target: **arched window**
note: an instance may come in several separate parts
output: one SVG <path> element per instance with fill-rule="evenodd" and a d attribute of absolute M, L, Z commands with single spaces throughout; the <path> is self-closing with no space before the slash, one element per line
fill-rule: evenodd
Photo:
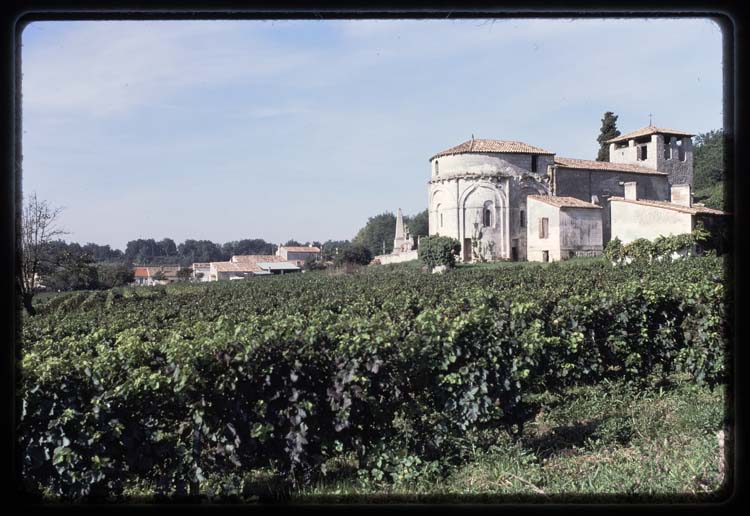
<path fill-rule="evenodd" d="M 437 204 L 436 208 L 436 212 L 439 219 L 439 228 L 442 228 L 443 226 L 443 215 L 441 211 L 441 204 Z"/>
<path fill-rule="evenodd" d="M 483 227 L 490 227 L 492 224 L 492 202 L 488 201 L 484 203 L 482 218 Z"/>
<path fill-rule="evenodd" d="M 438 160 L 435 160 L 435 175 L 439 175 L 439 164 Z"/>

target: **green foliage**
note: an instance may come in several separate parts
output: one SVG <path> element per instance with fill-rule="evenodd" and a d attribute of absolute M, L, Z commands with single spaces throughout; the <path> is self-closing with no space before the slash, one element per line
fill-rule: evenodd
<path fill-rule="evenodd" d="M 672 260 L 675 254 L 680 256 L 687 255 L 694 252 L 696 245 L 708 242 L 711 234 L 699 223 L 691 233 L 658 237 L 652 241 L 644 238 L 637 239 L 627 244 L 622 244 L 618 237 L 612 240 L 605 246 L 603 253 L 606 258 L 614 263 L 628 263 L 633 262 L 641 264 L 651 263 L 655 260 Z"/>
<path fill-rule="evenodd" d="M 455 257 L 460 251 L 460 243 L 456 240 L 452 238 L 444 236 L 430 236 L 421 238 L 418 253 L 419 257 L 428 267 L 433 268 L 439 266 L 453 267 L 455 264 Z"/>
<path fill-rule="evenodd" d="M 126 288 L 119 294 L 81 292 L 64 296 L 57 305 L 23 321 L 19 395 L 23 409 L 18 431 L 26 489 L 68 498 L 120 497 L 133 482 L 151 485 L 160 497 L 237 491 L 239 485 L 215 483 L 257 468 L 272 468 L 283 481 L 309 483 L 329 459 L 354 453 L 367 478 L 407 482 L 442 474 L 444 466 L 465 456 L 464 438 L 484 428 L 505 428 L 520 437 L 540 394 L 606 381 L 625 380 L 643 389 L 677 373 L 694 382 L 714 384 L 726 379 L 725 352 L 728 329 L 721 259 L 704 257 L 672 263 L 612 267 L 606 262 L 587 262 L 574 267 L 519 265 L 498 269 L 459 269 L 442 277 L 405 268 L 347 276 L 288 275 L 255 281 Z M 602 438 L 617 438 L 619 429 L 602 429 Z"/>
<path fill-rule="evenodd" d="M 721 210 L 727 209 L 724 197 L 724 180 L 727 172 L 724 161 L 725 143 L 725 137 L 722 130 L 714 130 L 696 136 L 693 153 L 693 184 L 695 201 L 704 203 L 708 207 Z"/>
<path fill-rule="evenodd" d="M 370 263 L 372 259 L 372 255 L 370 251 L 366 246 L 358 244 L 353 244 L 342 249 L 336 257 L 336 263 L 340 265 L 343 264 L 351 264 L 366 265 Z"/>
<path fill-rule="evenodd" d="M 724 162 L 724 154 L 725 138 L 722 130 L 715 130 L 700 134 L 695 137 L 693 153 L 694 162 L 693 173 L 693 184 L 695 191 L 700 190 L 723 182 L 725 169 Z"/>
<path fill-rule="evenodd" d="M 352 244 L 358 245 L 366 247 L 372 256 L 389 253 L 393 251 L 393 242 L 395 233 L 396 221 L 396 217 L 392 212 L 387 212 L 369 218 L 365 226 L 359 230 L 357 234 L 352 240 Z"/>
<path fill-rule="evenodd" d="M 193 270 L 192 268 L 186 268 L 188 267 L 184 268 L 180 268 L 177 272 L 176 274 L 178 279 L 185 281 L 189 280 L 192 274 Z"/>
<path fill-rule="evenodd" d="M 410 235 L 415 238 L 415 245 L 416 243 L 416 238 L 426 236 L 429 234 L 429 218 L 428 211 L 426 209 L 413 216 L 404 216 L 404 224 L 408 227 Z"/>
<path fill-rule="evenodd" d="M 597 142 L 601 145 L 596 159 L 598 161 L 609 161 L 609 145 L 606 141 L 617 137 L 621 134 L 616 125 L 618 116 L 608 110 L 601 121 L 602 123 L 599 136 L 597 138 Z"/>
<path fill-rule="evenodd" d="M 97 270 L 98 284 L 99 288 L 109 289 L 130 284 L 134 279 L 134 271 L 124 263 L 100 263 L 96 265 Z"/>

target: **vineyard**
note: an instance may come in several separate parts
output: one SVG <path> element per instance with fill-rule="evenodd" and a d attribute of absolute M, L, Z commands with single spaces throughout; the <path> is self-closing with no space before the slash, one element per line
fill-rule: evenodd
<path fill-rule="evenodd" d="M 65 499 L 126 496 L 133 484 L 158 497 L 242 495 L 235 479 L 246 471 L 269 468 L 281 484 L 300 490 L 316 482 L 337 459 L 352 455 L 362 476 L 381 482 L 424 476 L 440 480 L 461 462 L 468 438 L 498 428 L 512 441 L 520 438 L 539 409 L 538 396 L 610 382 L 622 382 L 646 393 L 679 377 L 685 384 L 714 386 L 726 382 L 729 317 L 722 259 L 706 257 L 676 262 L 614 267 L 599 259 L 576 264 L 510 265 L 500 268 L 461 268 L 439 276 L 414 269 L 385 266 L 352 275 L 301 274 L 234 282 L 117 289 L 57 296 L 40 306 L 38 315 L 23 319 L 19 435 L 27 491 Z"/>

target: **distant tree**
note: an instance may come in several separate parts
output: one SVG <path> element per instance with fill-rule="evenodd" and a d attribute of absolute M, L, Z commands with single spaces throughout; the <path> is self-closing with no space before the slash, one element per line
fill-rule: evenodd
<path fill-rule="evenodd" d="M 175 256 L 178 254 L 177 247 L 175 243 L 171 238 L 165 238 L 157 243 L 157 252 L 156 256 Z"/>
<path fill-rule="evenodd" d="M 396 216 L 391 212 L 386 212 L 379 215 L 369 218 L 365 226 L 361 228 L 351 243 L 366 247 L 373 256 L 385 253 L 390 253 L 393 249 L 393 242 L 395 234 L 396 220 Z"/>
<path fill-rule="evenodd" d="M 600 145 L 600 148 L 596 160 L 599 161 L 609 161 L 609 144 L 606 143 L 607 140 L 615 138 L 621 135 L 620 131 L 617 129 L 616 124 L 618 118 L 619 117 L 612 112 L 608 111 L 604 113 L 604 117 L 601 121 L 602 125 L 599 136 L 596 138 Z"/>
<path fill-rule="evenodd" d="M 305 271 L 321 270 L 326 268 L 326 266 L 322 261 L 315 259 L 313 256 L 309 256 L 305 259 L 303 267 Z"/>
<path fill-rule="evenodd" d="M 49 288 L 55 290 L 82 290 L 95 289 L 99 287 L 98 271 L 92 255 L 84 251 L 66 250 L 59 258 L 54 271 L 45 278 L 45 285 Z"/>
<path fill-rule="evenodd" d="M 265 255 L 274 254 L 277 246 L 262 239 L 242 239 L 244 240 L 229 242 L 225 243 L 222 247 L 224 254 L 230 257 L 236 255 Z"/>
<path fill-rule="evenodd" d="M 693 184 L 695 200 L 701 202 L 712 208 L 719 209 L 725 209 L 723 196 L 725 171 L 724 157 L 725 137 L 722 130 L 714 130 L 696 136 L 693 153 Z"/>
<path fill-rule="evenodd" d="M 339 253 L 336 258 L 336 263 L 340 265 L 343 264 L 353 264 L 366 265 L 370 263 L 373 255 L 366 246 L 359 244 L 352 244 Z"/>
<path fill-rule="evenodd" d="M 127 285 L 134 281 L 134 272 L 130 267 L 123 263 L 99 263 L 96 265 L 98 284 L 99 288 L 107 289 Z"/>
<path fill-rule="evenodd" d="M 177 272 L 176 274 L 178 279 L 184 281 L 185 281 L 189 280 L 192 274 L 193 270 L 192 268 L 180 268 Z"/>
<path fill-rule="evenodd" d="M 162 281 L 167 279 L 166 275 L 160 270 L 158 270 L 152 277 L 153 280 Z"/>
<path fill-rule="evenodd" d="M 113 249 L 108 245 L 100 245 L 90 242 L 82 246 L 82 250 L 91 254 L 96 262 L 122 262 L 124 258 L 124 253 L 118 249 Z"/>
<path fill-rule="evenodd" d="M 331 261 L 335 260 L 337 254 L 352 244 L 349 240 L 336 241 L 332 240 L 328 240 L 320 246 L 323 260 Z"/>
<path fill-rule="evenodd" d="M 428 210 L 426 209 L 412 216 L 404 216 L 404 223 L 408 226 L 410 234 L 413 237 L 415 245 L 417 244 L 417 238 L 421 236 L 427 236 L 429 233 L 429 219 Z"/>
<path fill-rule="evenodd" d="M 20 235 L 21 241 L 21 247 L 20 265 L 16 270 L 16 276 L 17 290 L 23 305 L 30 315 L 34 315 L 35 311 L 32 305 L 33 297 L 39 285 L 39 275 L 45 264 L 45 247 L 58 236 L 65 234 L 65 231 L 57 226 L 57 220 L 63 208 L 50 206 L 46 201 L 38 199 L 34 192 L 28 198 L 22 210 Z"/>
<path fill-rule="evenodd" d="M 228 260 L 231 256 L 224 253 L 222 247 L 208 240 L 195 240 L 189 239 L 178 245 L 178 252 L 184 261 L 181 265 L 187 265 L 196 262 L 204 262 L 224 261 Z"/>
<path fill-rule="evenodd" d="M 302 246 L 303 244 L 293 239 L 289 239 L 284 245 L 285 246 Z"/>

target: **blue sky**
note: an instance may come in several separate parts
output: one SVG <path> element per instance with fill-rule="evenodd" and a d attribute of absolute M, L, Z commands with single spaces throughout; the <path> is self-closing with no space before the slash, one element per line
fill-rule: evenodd
<path fill-rule="evenodd" d="M 472 137 L 524 141 L 570 158 L 595 159 L 602 114 L 609 110 L 619 115 L 618 128 L 624 133 L 647 125 L 652 112 L 654 125 L 699 133 L 722 127 L 722 36 L 718 25 L 706 19 L 508 20 L 181 21 L 35 22 L 22 33 L 23 189 L 64 208 L 60 221 L 69 241 L 94 242 L 123 249 L 127 241 L 138 238 L 208 239 L 219 243 L 246 238 L 263 238 L 271 242 L 349 239 L 375 214 L 398 209 L 412 215 L 426 208 L 430 156 Z"/>

